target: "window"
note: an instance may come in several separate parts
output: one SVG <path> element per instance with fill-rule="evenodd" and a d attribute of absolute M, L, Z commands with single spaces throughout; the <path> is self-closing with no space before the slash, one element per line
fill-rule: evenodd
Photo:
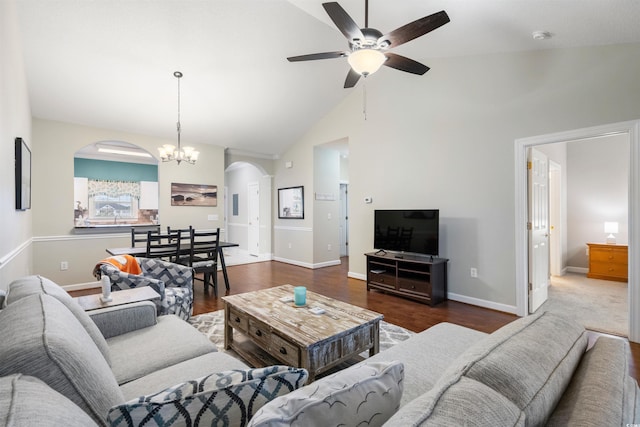
<path fill-rule="evenodd" d="M 138 219 L 138 208 L 140 196 L 140 182 L 97 180 L 88 179 L 89 213 L 89 219 L 97 220 L 112 219 Z"/>

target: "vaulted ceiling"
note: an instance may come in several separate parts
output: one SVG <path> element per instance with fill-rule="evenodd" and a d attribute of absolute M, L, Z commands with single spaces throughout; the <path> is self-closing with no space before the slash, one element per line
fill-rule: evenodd
<path fill-rule="evenodd" d="M 181 91 L 182 138 L 184 142 L 207 143 L 260 154 L 279 155 L 298 140 L 306 131 L 354 89 L 342 89 L 348 66 L 345 58 L 289 64 L 287 56 L 347 49 L 346 41 L 327 16 L 319 0 L 17 0 L 32 114 L 36 117 L 174 139 L 177 113 L 177 84 L 172 72 L 182 70 Z M 398 48 L 396 52 L 429 65 L 430 58 L 517 51 L 640 42 L 640 3 L 636 0 L 370 0 L 369 25 L 384 32 L 444 9 L 452 22 Z M 358 24 L 364 27 L 364 0 L 345 0 L 339 2 Z M 429 79 L 429 73 L 418 77 L 384 67 L 379 73 L 387 79 Z M 549 31 L 554 37 L 541 41 L 533 40 L 532 31 Z"/>

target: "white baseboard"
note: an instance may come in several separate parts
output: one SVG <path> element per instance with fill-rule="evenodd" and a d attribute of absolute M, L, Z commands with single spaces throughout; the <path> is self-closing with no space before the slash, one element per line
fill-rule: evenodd
<path fill-rule="evenodd" d="M 447 295 L 449 300 L 451 300 L 464 303 L 481 307 L 512 314 L 517 314 L 517 307 L 485 300 L 480 299 L 457 294 L 449 292 Z"/>
<path fill-rule="evenodd" d="M 589 270 L 588 268 L 579 267 L 575 267 L 567 266 L 566 268 L 566 272 L 583 274 L 587 274 Z"/>
<path fill-rule="evenodd" d="M 366 281 L 366 274 L 363 274 L 349 271 L 347 275 L 349 277 L 364 281 Z"/>
<path fill-rule="evenodd" d="M 272 258 L 276 261 L 282 262 L 311 269 L 315 269 L 320 268 L 331 266 L 340 265 L 341 263 L 340 259 L 328 261 L 320 263 L 309 263 L 278 257 Z"/>

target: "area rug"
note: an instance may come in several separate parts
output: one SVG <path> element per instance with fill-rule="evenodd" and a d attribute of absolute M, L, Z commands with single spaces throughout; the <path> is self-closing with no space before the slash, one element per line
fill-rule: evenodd
<path fill-rule="evenodd" d="M 215 344 L 220 351 L 224 351 L 224 310 L 217 311 L 194 316 L 190 318 L 189 323 L 195 327 L 202 333 L 209 338 L 211 342 Z M 405 340 L 415 334 L 415 333 L 396 325 L 381 321 L 380 326 L 380 351 L 390 348 L 396 344 Z M 361 357 L 368 357 L 368 352 L 361 353 Z"/>
<path fill-rule="evenodd" d="M 585 328 L 593 331 L 628 337 L 628 296 L 627 283 L 586 278 L 583 274 L 570 273 L 560 277 L 552 277 L 549 289 L 548 299 L 539 309 L 567 315 L 585 326 Z"/>

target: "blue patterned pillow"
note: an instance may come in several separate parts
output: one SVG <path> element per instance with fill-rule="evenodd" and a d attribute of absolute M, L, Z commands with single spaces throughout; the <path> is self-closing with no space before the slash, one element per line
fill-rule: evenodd
<path fill-rule="evenodd" d="M 308 377 L 308 372 L 304 369 L 281 366 L 273 366 L 264 368 L 226 371 L 176 385 L 152 395 L 143 396 L 112 408 L 108 412 L 107 421 L 112 427 L 192 425 L 216 425 L 245 426 L 258 409 L 275 398 L 288 393 L 304 385 Z"/>
<path fill-rule="evenodd" d="M 403 392 L 404 366 L 401 362 L 365 362 L 316 381 L 300 389 L 272 401 L 259 410 L 251 420 L 249 426 L 289 427 L 293 425 L 309 427 L 339 426 L 348 427 L 365 426 L 370 427 L 381 426 L 399 409 L 401 397 Z"/>

